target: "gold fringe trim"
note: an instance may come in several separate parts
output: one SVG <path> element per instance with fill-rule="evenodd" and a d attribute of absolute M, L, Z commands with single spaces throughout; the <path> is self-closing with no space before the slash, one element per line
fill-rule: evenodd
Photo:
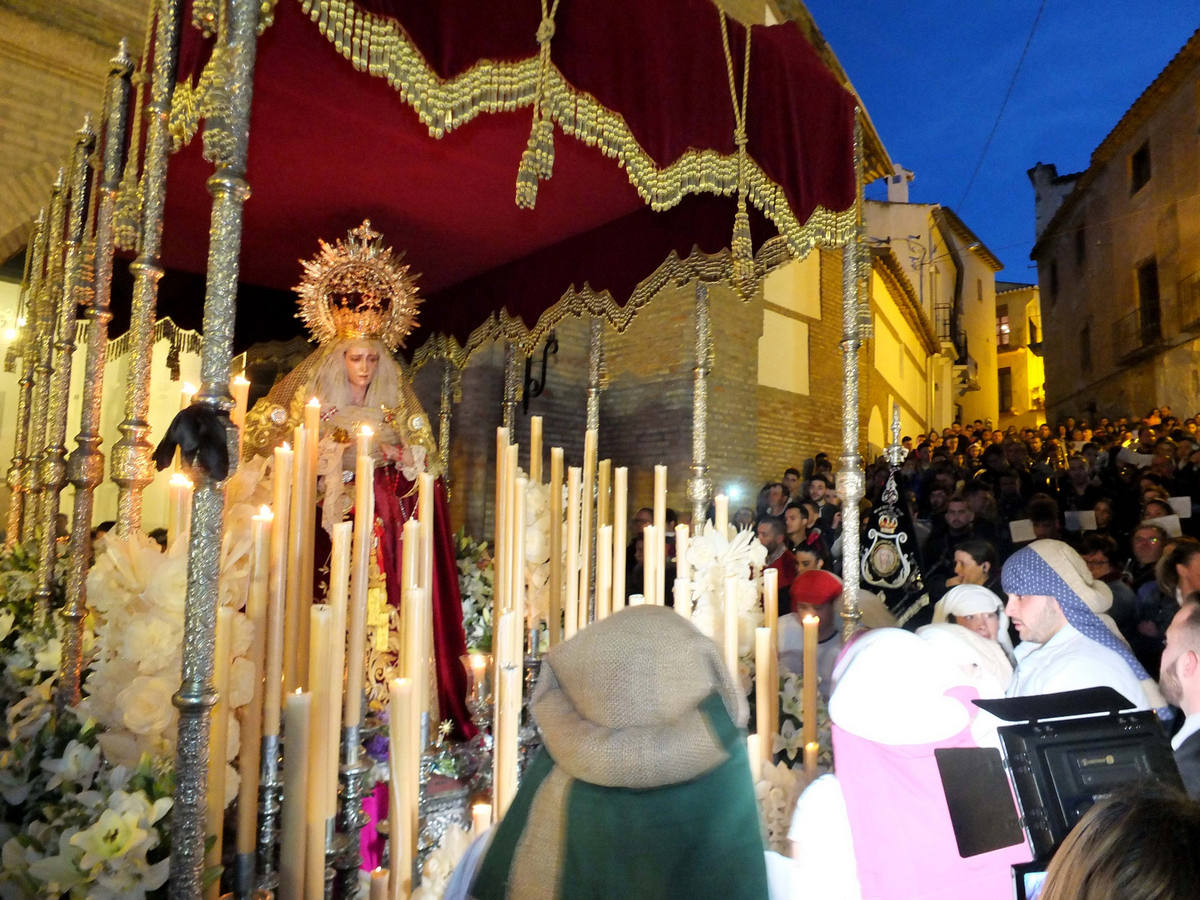
<path fill-rule="evenodd" d="M 618 333 L 624 333 L 638 313 L 664 288 L 670 285 L 682 285 L 694 280 L 710 282 L 730 282 L 735 260 L 727 247 L 712 255 L 694 249 L 685 259 L 672 252 L 656 270 L 638 284 L 625 303 L 620 305 L 609 291 L 598 291 L 585 283 L 581 289 L 570 288 L 529 327 L 519 318 L 502 309 L 470 333 L 463 345 L 453 337 L 439 333 L 433 335 L 413 353 L 410 369 L 414 374 L 430 361 L 445 360 L 460 370 L 465 369 L 474 353 L 495 340 L 512 344 L 518 353 L 532 355 L 547 335 L 569 317 L 601 318 Z M 759 281 L 772 271 L 794 259 L 787 241 L 780 235 L 763 242 L 753 262 L 755 279 Z"/>
<path fill-rule="evenodd" d="M 513 62 L 482 60 L 450 81 L 442 81 L 396 22 L 361 11 L 352 0 L 298 0 L 324 36 L 358 71 L 387 80 L 437 140 L 483 113 L 511 112 L 532 105 L 539 85 L 539 56 Z M 544 76 L 544 117 L 553 120 L 564 133 L 594 147 L 623 167 L 642 200 L 657 212 L 675 207 L 685 195 L 703 193 L 731 196 L 738 188 L 738 157 L 711 150 L 689 150 L 663 169 L 639 146 L 623 117 L 569 84 L 552 62 Z M 803 258 L 814 246 L 839 247 L 854 237 L 855 208 L 836 213 L 817 206 L 806 223 L 798 220 L 780 186 L 771 180 L 751 157 L 744 164 L 746 196 L 788 241 L 793 256 Z M 195 88 L 180 83 L 175 90 L 170 124 L 178 146 L 188 143 L 197 132 L 205 93 L 213 86 L 209 63 Z"/>

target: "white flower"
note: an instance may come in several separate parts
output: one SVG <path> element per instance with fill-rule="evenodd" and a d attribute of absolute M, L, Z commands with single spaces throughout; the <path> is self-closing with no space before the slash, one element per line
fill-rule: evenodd
<path fill-rule="evenodd" d="M 233 658 L 247 656 L 253 641 L 255 628 L 253 623 L 246 614 L 239 612 L 234 615 L 232 620 L 231 649 Z"/>
<path fill-rule="evenodd" d="M 72 740 L 65 749 L 60 759 L 43 759 L 40 766 L 52 776 L 47 783 L 46 790 L 51 790 L 65 783 L 78 786 L 85 789 L 90 786 L 100 766 L 100 748 L 88 746 L 76 740 Z"/>
<path fill-rule="evenodd" d="M 172 703 L 173 687 L 165 678 L 138 675 L 118 696 L 118 703 L 122 711 L 121 718 L 125 727 L 136 734 L 147 735 L 161 735 L 171 723 L 174 711 Z"/>
<path fill-rule="evenodd" d="M 146 841 L 150 834 L 141 827 L 138 814 L 130 812 L 121 813 L 109 807 L 103 811 L 97 821 L 90 827 L 71 837 L 70 843 L 84 851 L 79 866 L 85 871 L 93 869 L 110 860 L 130 852 Z"/>
<path fill-rule="evenodd" d="M 39 671 L 50 672 L 57 672 L 61 663 L 61 652 L 62 648 L 61 641 L 56 637 L 46 642 L 43 646 L 34 652 L 34 664 Z"/>
<path fill-rule="evenodd" d="M 178 670 L 178 666 L 182 636 L 182 620 L 177 618 L 166 618 L 154 612 L 146 612 L 127 622 L 121 634 L 121 655 L 126 659 L 135 661 L 140 674 L 155 675 L 171 670 Z"/>

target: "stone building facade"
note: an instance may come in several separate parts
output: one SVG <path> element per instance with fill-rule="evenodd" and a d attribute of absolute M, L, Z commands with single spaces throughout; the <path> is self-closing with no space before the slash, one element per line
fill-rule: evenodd
<path fill-rule="evenodd" d="M 1200 171 L 1200 92 L 1200 35 L 1197 31 L 1093 152 L 1089 167 L 1082 173 L 1060 176 L 1053 165 L 1039 163 L 1028 172 L 1034 185 L 1037 222 L 1044 222 L 1031 255 L 1037 264 L 1046 343 L 1055 350 L 1046 356 L 1047 415 L 1050 420 L 1069 415 L 1142 415 L 1162 402 L 1190 414 L 1200 405 L 1200 198 L 1195 186 L 1196 171 Z"/>

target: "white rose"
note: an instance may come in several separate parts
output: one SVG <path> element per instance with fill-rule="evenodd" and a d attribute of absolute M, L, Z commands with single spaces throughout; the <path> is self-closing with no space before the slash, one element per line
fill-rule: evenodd
<path fill-rule="evenodd" d="M 119 651 L 123 658 L 136 662 L 139 673 L 146 675 L 155 675 L 171 669 L 180 652 L 183 634 L 182 623 L 153 614 L 143 614 L 126 623 Z"/>
<path fill-rule="evenodd" d="M 149 576 L 141 597 L 147 606 L 167 618 L 177 618 L 181 623 L 186 599 L 187 575 L 187 556 L 182 555 L 160 555 L 153 571 Z"/>
<path fill-rule="evenodd" d="M 118 696 L 118 704 L 125 727 L 136 734 L 153 736 L 161 734 L 170 723 L 173 707 L 172 702 L 173 688 L 165 678 L 138 675 Z"/>

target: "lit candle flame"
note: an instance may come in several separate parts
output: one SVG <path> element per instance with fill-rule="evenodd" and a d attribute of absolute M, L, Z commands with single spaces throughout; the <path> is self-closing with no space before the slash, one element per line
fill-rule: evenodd
<path fill-rule="evenodd" d="M 291 452 L 291 447 L 289 442 L 285 441 L 281 443 L 281 449 L 286 452 Z"/>
<path fill-rule="evenodd" d="M 248 379 L 242 374 L 238 374 L 232 379 L 232 383 L 240 386 L 243 385 L 249 385 L 250 383 Z"/>
<path fill-rule="evenodd" d="M 173 486 L 187 486 L 189 489 L 193 487 L 193 481 L 181 472 L 178 472 L 171 475 L 168 483 Z"/>
<path fill-rule="evenodd" d="M 361 425 L 359 434 L 364 437 L 372 437 L 374 433 L 370 427 L 366 425 Z"/>
<path fill-rule="evenodd" d="M 274 515 L 269 505 L 264 504 L 260 506 L 260 512 L 252 518 L 256 520 L 261 521 L 269 521 L 273 520 Z"/>
<path fill-rule="evenodd" d="M 307 406 L 311 407 L 320 408 L 321 404 L 319 400 L 315 395 L 308 402 Z"/>

